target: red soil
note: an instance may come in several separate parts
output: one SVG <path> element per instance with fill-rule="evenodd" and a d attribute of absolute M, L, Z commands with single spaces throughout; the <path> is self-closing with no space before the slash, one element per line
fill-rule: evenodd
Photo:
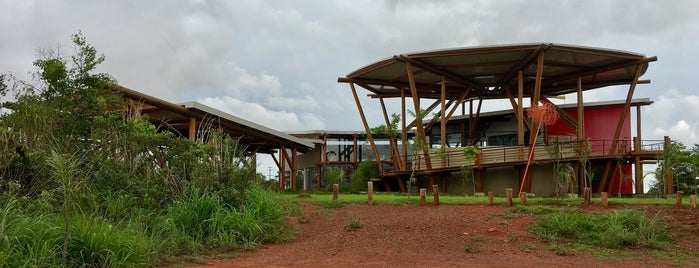
<path fill-rule="evenodd" d="M 583 210 L 612 210 L 630 207 L 645 210 L 648 215 L 665 217 L 673 226 L 673 235 L 680 252 L 683 248 L 695 256 L 684 255 L 682 264 L 672 260 L 653 257 L 650 250 L 643 249 L 615 251 L 614 255 L 598 254 L 604 250 L 574 251 L 569 249 L 565 255 L 558 255 L 550 249 L 550 243 L 538 240 L 528 229 L 537 217 L 533 215 L 519 215 L 512 220 L 496 214 L 509 209 L 503 206 L 465 205 L 416 206 L 412 205 L 350 205 L 337 209 L 327 209 L 311 203 L 300 203 L 306 215 L 289 217 L 289 223 L 298 230 L 296 240 L 285 243 L 267 245 L 255 251 L 244 252 L 236 259 L 207 259 L 205 264 L 196 267 L 574 267 L 640 267 L 699 266 L 699 209 L 646 205 L 600 207 L 594 205 Z M 359 218 L 364 226 L 354 231 L 344 229 L 350 218 Z"/>

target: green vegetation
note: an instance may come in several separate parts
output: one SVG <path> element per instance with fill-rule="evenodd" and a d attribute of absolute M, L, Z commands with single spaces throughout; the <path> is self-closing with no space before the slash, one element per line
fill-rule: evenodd
<path fill-rule="evenodd" d="M 361 219 L 359 216 L 352 214 L 353 215 L 349 215 L 349 216 L 346 223 L 345 228 L 348 231 L 355 231 L 363 227 L 363 224 Z"/>
<path fill-rule="evenodd" d="M 366 191 L 369 179 L 374 178 L 378 178 L 380 175 L 378 169 L 378 162 L 371 160 L 367 160 L 359 163 L 357 169 L 352 173 L 350 177 L 352 182 L 353 187 L 353 191 L 359 192 L 360 191 Z"/>
<path fill-rule="evenodd" d="M 690 149 L 680 142 L 675 142 L 665 147 L 663 153 L 659 157 L 659 164 L 656 169 L 651 175 L 655 176 L 655 180 L 648 192 L 648 195 L 665 196 L 664 192 L 659 189 L 665 189 L 666 181 L 666 173 L 671 172 L 673 179 L 673 184 L 672 188 L 676 191 L 682 191 L 686 194 L 691 194 L 696 195 L 699 191 L 699 180 L 696 178 L 699 177 L 699 144 L 696 144 Z"/>
<path fill-rule="evenodd" d="M 181 260 L 196 260 L 203 254 L 215 254 L 256 247 L 264 243 L 290 239 L 294 232 L 286 227 L 284 216 L 290 210 L 276 193 L 265 190 L 256 180 L 254 162 L 237 141 L 216 129 L 200 129 L 196 141 L 181 138 L 170 132 L 152 125 L 146 117 L 139 117 L 129 108 L 133 103 L 120 95 L 115 81 L 107 74 L 93 72 L 104 59 L 79 33 L 71 37 L 77 54 L 66 59 L 57 51 L 44 51 L 35 63 L 37 81 L 27 82 L 3 74 L 0 85 L 1 95 L 14 94 L 15 101 L 7 106 L 11 111 L 0 115 L 0 267 L 150 267 Z"/>

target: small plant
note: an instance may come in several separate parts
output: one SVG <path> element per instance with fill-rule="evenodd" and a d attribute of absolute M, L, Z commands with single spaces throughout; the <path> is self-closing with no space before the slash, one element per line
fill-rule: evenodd
<path fill-rule="evenodd" d="M 473 236 L 475 237 L 469 237 L 464 239 L 465 244 L 464 246 L 464 250 L 469 253 L 479 253 L 480 251 L 480 246 L 484 243 L 485 239 L 482 237 L 478 236 Z"/>
<path fill-rule="evenodd" d="M 361 218 L 356 215 L 353 215 L 353 214 L 349 216 L 345 226 L 345 229 L 348 231 L 355 231 L 363 227 L 363 224 Z"/>
<path fill-rule="evenodd" d="M 530 252 L 535 249 L 537 248 L 533 246 L 528 244 L 524 244 L 520 246 L 520 248 L 521 250 L 526 252 Z"/>

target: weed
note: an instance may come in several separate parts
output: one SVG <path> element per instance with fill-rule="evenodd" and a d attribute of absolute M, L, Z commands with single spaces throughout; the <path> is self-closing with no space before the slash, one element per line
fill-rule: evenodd
<path fill-rule="evenodd" d="M 524 244 L 520 246 L 520 248 L 522 251 L 529 252 L 534 251 L 532 250 L 537 249 L 533 246 L 528 244 Z"/>
<path fill-rule="evenodd" d="M 507 237 L 507 241 L 511 243 L 516 242 L 518 239 L 514 236 L 511 235 Z"/>
<path fill-rule="evenodd" d="M 363 227 L 363 224 L 361 218 L 356 215 L 350 215 L 346 223 L 345 228 L 348 231 L 354 231 L 359 229 Z"/>
<path fill-rule="evenodd" d="M 475 254 L 476 253 L 480 253 L 480 246 L 484 243 L 485 239 L 485 238 L 479 236 L 475 236 L 473 237 L 469 237 L 464 239 L 464 249 L 466 252 Z"/>

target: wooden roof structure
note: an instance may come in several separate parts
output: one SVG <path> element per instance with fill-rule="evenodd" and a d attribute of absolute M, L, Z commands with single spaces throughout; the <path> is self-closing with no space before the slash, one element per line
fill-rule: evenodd
<path fill-rule="evenodd" d="M 585 138 L 583 91 L 619 85 L 629 85 L 622 113 L 614 131 L 612 147 L 616 148 L 623 124 L 632 104 L 633 95 L 637 85 L 651 82 L 639 79 L 647 70 L 650 62 L 656 61 L 658 57 L 647 57 L 641 54 L 617 50 L 552 43 L 532 43 L 528 44 L 501 45 L 457 48 L 395 55 L 368 65 L 339 78 L 337 82 L 349 84 L 362 121 L 376 158 L 380 159 L 354 85 L 367 89 L 371 98 L 379 99 L 386 125 L 390 124 L 384 98 L 401 98 L 401 129 L 402 137 L 414 127 L 421 144 L 426 144 L 425 129 L 421 117 L 406 123 L 406 98 L 412 99 L 413 111 L 422 111 L 421 99 L 435 100 L 424 111 L 428 113 L 438 107 L 440 129 L 444 130 L 446 124 L 460 105 L 464 111 L 466 102 L 470 102 L 469 117 L 473 118 L 469 127 L 472 131 L 480 115 L 482 101 L 492 99 L 508 99 L 518 120 L 518 147 L 534 144 L 535 135 L 530 135 L 528 144 L 524 139 L 525 132 L 533 130 L 538 123 L 524 115 L 523 98 L 529 98 L 532 107 L 543 103 L 553 104 L 560 118 L 576 131 L 576 139 L 582 142 Z M 562 109 L 551 102 L 548 98 L 577 92 L 577 118 L 573 118 Z M 408 171 L 406 141 L 404 137 L 401 150 L 395 149 L 396 155 L 400 156 L 391 161 L 395 171 Z M 432 169 L 427 148 L 422 148 L 423 154 L 426 158 L 425 173 L 430 173 Z M 614 159 L 610 158 L 605 167 L 602 189 L 610 172 Z M 442 148 L 446 147 L 446 133 L 441 131 Z M 474 114 L 473 100 L 478 100 L 478 107 Z M 379 165 L 380 173 L 386 174 L 382 169 Z M 639 126 L 638 131 L 639 140 L 641 135 Z M 434 180 L 430 176 L 430 186 Z M 637 119 L 640 123 L 640 110 Z M 525 184 L 525 189 L 532 186 Z M 609 155 L 616 153 L 610 150 Z"/>
<path fill-rule="evenodd" d="M 252 152 L 273 154 L 278 149 L 294 149 L 305 153 L 314 147 L 312 142 L 283 133 L 229 114 L 197 102 L 189 102 L 181 104 L 172 103 L 119 85 L 118 90 L 138 105 L 139 114 L 147 114 L 152 124 L 166 126 L 169 130 L 194 140 L 200 127 L 208 127 L 219 128 L 232 137 L 236 138 Z"/>
<path fill-rule="evenodd" d="M 410 78 L 411 74 L 418 89 L 419 98 L 439 99 L 443 75 L 445 79 L 446 99 L 457 99 L 466 92 L 471 92 L 466 98 L 499 99 L 508 98 L 508 89 L 517 89 L 517 77 L 520 70 L 524 79 L 523 84 L 525 89 L 535 89 L 537 74 L 541 72 L 541 95 L 552 96 L 576 92 L 579 77 L 584 90 L 616 85 L 630 84 L 634 79 L 636 68 L 640 66 L 640 76 L 647 70 L 649 62 L 656 61 L 656 57 L 647 58 L 643 55 L 624 51 L 558 44 L 535 43 L 503 46 L 490 46 L 462 48 L 403 54 L 379 61 L 359 69 L 337 80 L 340 82 L 355 83 L 372 92 L 369 96 L 387 98 L 401 96 L 401 90 L 410 90 Z M 525 90 L 524 97 L 530 97 L 534 94 L 533 90 Z M 410 76 L 406 71 L 409 65 L 412 71 Z M 646 79 L 638 83 L 650 83 Z M 545 63 L 540 68 L 538 62 Z"/>

